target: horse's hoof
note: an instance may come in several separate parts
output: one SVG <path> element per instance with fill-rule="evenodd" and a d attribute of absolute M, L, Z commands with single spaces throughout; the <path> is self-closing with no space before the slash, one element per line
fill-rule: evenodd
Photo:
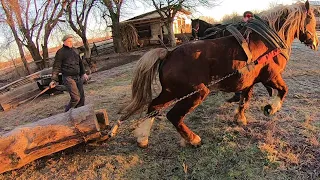
<path fill-rule="evenodd" d="M 269 104 L 267 105 L 263 108 L 264 115 L 266 116 L 270 116 L 272 111 L 272 106 Z"/>
<path fill-rule="evenodd" d="M 239 125 L 245 125 L 243 126 L 247 125 L 247 120 L 245 116 L 241 117 L 241 115 L 237 114 L 234 116 L 235 122 Z"/>
<path fill-rule="evenodd" d="M 190 141 L 191 142 L 189 143 L 195 147 L 197 147 L 201 146 L 201 138 L 197 135 L 194 136 L 196 137 L 192 138 L 194 139 Z"/>
<path fill-rule="evenodd" d="M 138 138 L 137 141 L 137 145 L 141 148 L 147 148 L 148 146 L 148 139 L 143 138 L 142 140 L 142 138 Z"/>

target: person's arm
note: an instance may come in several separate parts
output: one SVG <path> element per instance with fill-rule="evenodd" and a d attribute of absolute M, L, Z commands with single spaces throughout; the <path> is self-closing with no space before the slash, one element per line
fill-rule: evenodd
<path fill-rule="evenodd" d="M 84 65 L 81 58 L 79 57 L 81 56 L 78 56 L 79 58 L 80 74 L 80 76 L 84 79 L 82 80 L 87 81 L 88 80 L 88 76 L 85 72 L 85 70 Z"/>
<path fill-rule="evenodd" d="M 85 70 L 84 65 L 81 58 L 79 57 L 81 56 L 78 56 L 79 60 L 80 72 L 80 76 L 84 75 L 85 74 Z"/>

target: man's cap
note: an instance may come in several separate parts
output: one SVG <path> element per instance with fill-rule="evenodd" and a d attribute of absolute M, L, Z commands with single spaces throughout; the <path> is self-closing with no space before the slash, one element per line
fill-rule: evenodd
<path fill-rule="evenodd" d="M 253 17 L 253 13 L 250 11 L 245 11 L 243 15 L 243 17 L 247 17 L 248 16 Z"/>
<path fill-rule="evenodd" d="M 63 42 L 70 38 L 74 38 L 73 35 L 69 34 L 67 35 L 65 35 L 62 39 Z"/>

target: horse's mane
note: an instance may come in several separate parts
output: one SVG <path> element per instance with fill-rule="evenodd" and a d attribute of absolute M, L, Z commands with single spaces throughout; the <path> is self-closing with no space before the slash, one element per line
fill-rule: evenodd
<path fill-rule="evenodd" d="M 302 3 L 296 3 L 298 4 L 289 5 L 285 6 L 281 5 L 267 11 L 262 12 L 260 15 L 263 20 L 267 21 L 270 27 L 277 31 L 280 36 L 280 37 L 284 38 L 287 37 L 291 37 L 288 35 L 296 34 L 299 36 L 300 31 L 304 32 L 304 26 L 305 20 L 307 15 L 305 5 Z M 288 38 L 284 41 L 288 44 L 290 40 Z M 312 9 L 310 12 L 313 13 Z"/>

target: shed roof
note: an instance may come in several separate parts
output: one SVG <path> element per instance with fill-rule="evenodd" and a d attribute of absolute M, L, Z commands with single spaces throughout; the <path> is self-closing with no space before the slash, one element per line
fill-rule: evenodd
<path fill-rule="evenodd" d="M 154 11 L 149 12 L 136 16 L 122 22 L 138 23 L 142 22 L 144 23 L 157 22 L 161 20 L 161 17 L 157 11 L 158 10 L 154 10 Z M 191 13 L 191 12 L 182 8 L 179 12 L 181 12 L 185 14 L 190 15 Z M 165 18 L 166 15 L 162 12 L 161 12 Z M 163 8 L 161 9 L 163 9 L 167 8 L 165 7 Z"/>

